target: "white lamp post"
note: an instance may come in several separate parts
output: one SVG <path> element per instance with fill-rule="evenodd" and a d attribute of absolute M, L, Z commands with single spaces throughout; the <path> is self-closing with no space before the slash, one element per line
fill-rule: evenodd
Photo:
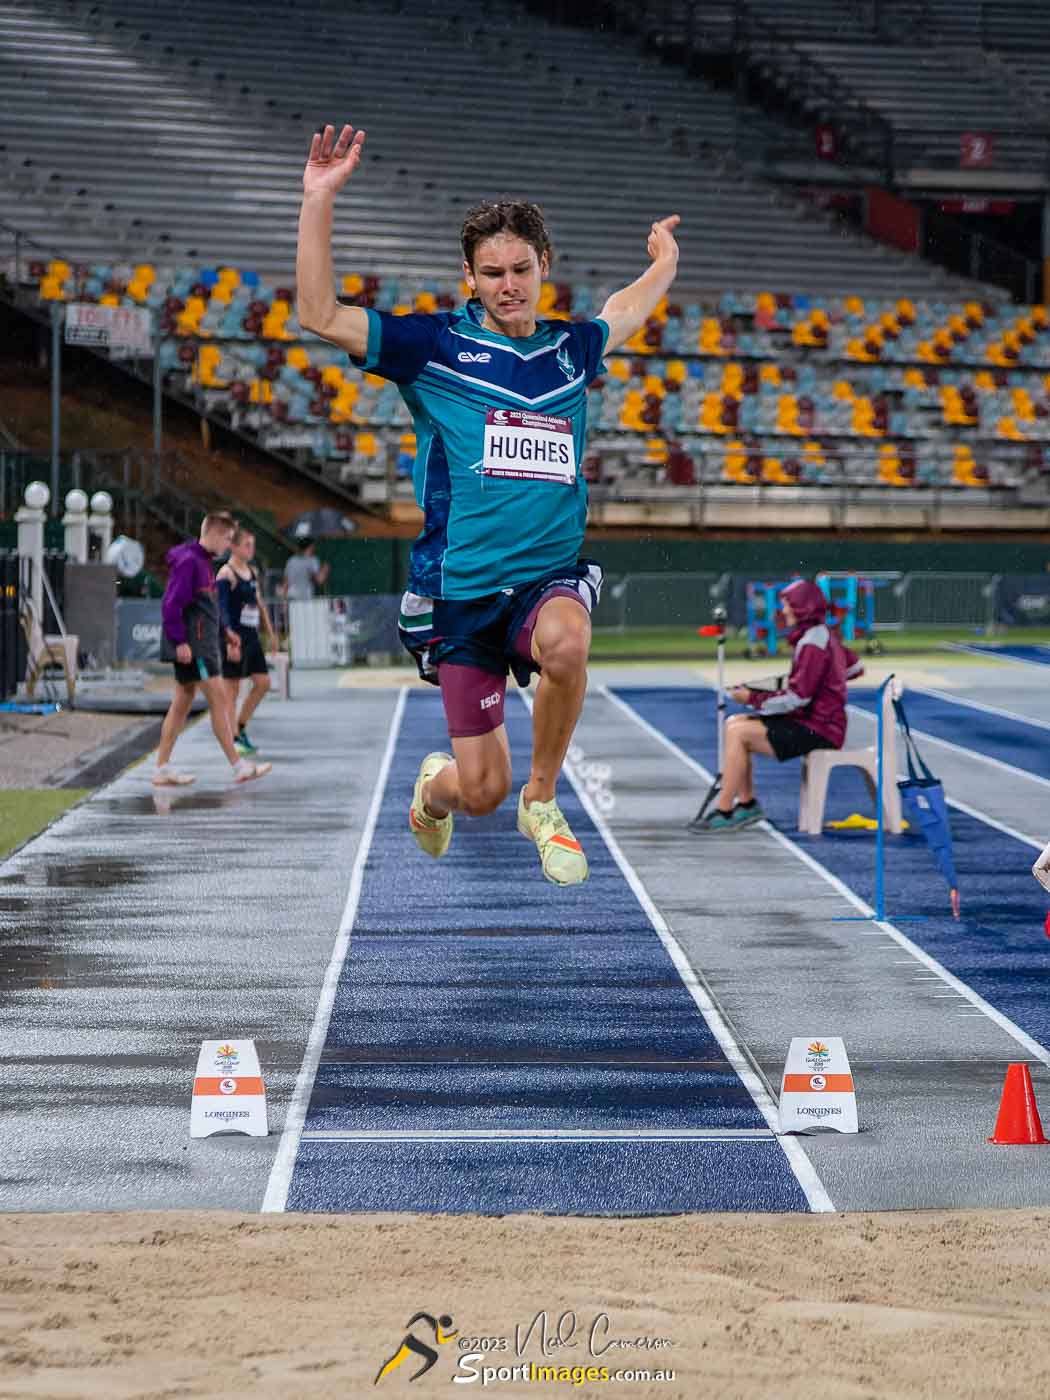
<path fill-rule="evenodd" d="M 87 563 L 89 555 L 88 524 L 88 499 L 86 493 L 79 489 L 73 489 L 67 493 L 65 501 L 66 512 L 63 518 L 65 534 L 65 552 L 68 558 L 82 564 Z"/>

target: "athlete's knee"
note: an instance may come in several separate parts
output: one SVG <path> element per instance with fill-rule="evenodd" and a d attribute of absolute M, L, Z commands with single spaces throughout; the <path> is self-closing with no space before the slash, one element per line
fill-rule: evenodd
<path fill-rule="evenodd" d="M 460 797 L 462 810 L 469 816 L 482 816 L 489 815 L 497 809 L 509 794 L 511 783 L 510 773 L 496 769 L 488 769 L 465 780 L 461 774 L 460 781 L 461 790 Z"/>
<path fill-rule="evenodd" d="M 581 673 L 586 671 L 590 641 L 590 630 L 588 621 L 582 610 L 579 621 L 568 622 L 551 638 L 545 641 L 540 653 L 540 662 L 543 673 L 556 683 L 565 683 L 578 678 Z"/>

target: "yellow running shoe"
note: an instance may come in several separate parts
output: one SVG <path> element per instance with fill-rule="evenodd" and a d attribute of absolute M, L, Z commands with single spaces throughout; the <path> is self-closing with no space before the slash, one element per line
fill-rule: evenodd
<path fill-rule="evenodd" d="M 432 752 L 426 756 L 422 762 L 416 781 L 409 816 L 409 826 L 418 844 L 423 851 L 434 858 L 439 858 L 445 854 L 450 843 L 453 827 L 453 817 L 451 812 L 443 818 L 437 818 L 425 813 L 422 795 L 423 786 L 453 760 L 450 754 L 442 752 Z"/>
<path fill-rule="evenodd" d="M 517 825 L 520 833 L 534 842 L 539 852 L 544 876 L 549 881 L 562 886 L 581 883 L 588 878 L 589 869 L 586 857 L 556 801 L 542 802 L 534 801 L 526 806 L 524 798 L 525 788 L 521 789 L 519 797 Z"/>

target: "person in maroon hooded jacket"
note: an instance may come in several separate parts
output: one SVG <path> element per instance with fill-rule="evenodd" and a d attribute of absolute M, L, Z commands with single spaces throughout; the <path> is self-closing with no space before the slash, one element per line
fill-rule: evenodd
<path fill-rule="evenodd" d="M 752 756 L 759 753 L 785 762 L 821 748 L 841 749 L 846 735 L 846 682 L 864 672 L 859 658 L 843 645 L 835 631 L 826 624 L 827 600 L 817 584 L 800 578 L 781 591 L 780 599 L 793 648 L 792 666 L 785 685 L 773 691 L 738 685 L 729 692 L 732 698 L 756 712 L 731 716 L 726 726 L 723 772 L 718 804 L 702 824 L 701 831 L 713 833 L 740 830 L 766 818 L 753 793 Z"/>
<path fill-rule="evenodd" d="M 242 757 L 235 748 L 221 672 L 219 607 L 212 559 L 229 549 L 237 523 L 226 513 L 211 513 L 204 518 L 198 540 L 190 540 L 168 551 L 169 576 L 162 603 L 161 659 L 174 662 L 175 691 L 163 724 L 152 783 L 155 787 L 182 786 L 194 782 L 193 775 L 175 769 L 170 762 L 173 747 L 188 718 L 197 687 L 201 686 L 209 706 L 213 732 L 230 764 L 234 781 L 240 783 L 264 776 L 273 766 L 269 763 L 253 763 Z M 228 645 L 239 656 L 239 636 L 230 629 Z"/>

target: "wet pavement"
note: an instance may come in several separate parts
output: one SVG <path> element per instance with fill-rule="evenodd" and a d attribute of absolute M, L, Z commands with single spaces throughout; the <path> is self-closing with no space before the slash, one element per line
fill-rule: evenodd
<path fill-rule="evenodd" d="M 219 1036 L 256 1038 L 277 1126 L 299 1064 L 345 898 L 347 877 L 371 794 L 390 716 L 390 694 L 341 692 L 317 685 L 295 703 L 266 702 L 254 730 L 275 772 L 258 783 L 233 787 L 208 725 L 195 726 L 179 741 L 177 761 L 198 774 L 198 784 L 175 794 L 151 789 L 149 763 L 133 768 L 0 866 L 0 1209 L 15 1210 L 197 1206 L 258 1209 L 278 1138 L 220 1137 L 192 1144 L 188 1136 L 190 1095 L 200 1040 Z"/>

